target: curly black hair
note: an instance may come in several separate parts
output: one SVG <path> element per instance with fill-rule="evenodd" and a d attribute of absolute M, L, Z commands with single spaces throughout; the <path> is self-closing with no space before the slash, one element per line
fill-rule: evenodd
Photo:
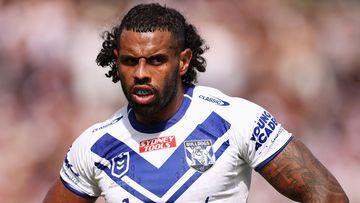
<path fill-rule="evenodd" d="M 101 51 L 99 53 L 96 59 L 96 63 L 100 66 L 104 68 L 110 67 L 110 69 L 106 75 L 108 78 L 112 77 L 112 81 L 116 84 L 120 79 L 117 73 L 116 58 L 114 50 L 119 50 L 120 47 L 119 40 L 121 34 L 124 29 L 139 32 L 153 32 L 157 30 L 168 31 L 172 33 L 178 45 L 179 52 L 186 48 L 190 48 L 192 52 L 192 58 L 189 65 L 188 70 L 185 75 L 182 76 L 182 82 L 184 86 L 188 86 L 197 82 L 197 71 L 201 72 L 205 72 L 206 68 L 206 61 L 202 54 L 209 49 L 207 45 L 206 45 L 194 26 L 186 21 L 185 17 L 180 13 L 177 10 L 160 5 L 156 3 L 150 4 L 141 4 L 134 7 L 126 14 L 122 20 L 120 25 L 116 26 L 110 31 L 103 32 L 102 37 L 104 40 Z"/>

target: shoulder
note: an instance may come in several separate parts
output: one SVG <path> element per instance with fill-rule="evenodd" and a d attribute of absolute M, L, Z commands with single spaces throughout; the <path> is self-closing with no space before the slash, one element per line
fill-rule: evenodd
<path fill-rule="evenodd" d="M 94 134 L 100 131 L 100 133 L 107 130 L 120 121 L 126 116 L 127 116 L 127 111 L 125 107 L 123 107 L 112 115 L 111 117 L 103 121 L 97 123 L 93 125 L 86 130 L 87 133 L 91 133 Z"/>
<path fill-rule="evenodd" d="M 75 167 L 88 169 L 89 174 L 90 173 L 93 161 L 93 156 L 91 152 L 91 147 L 111 128 L 116 125 L 120 123 L 123 117 L 124 108 L 122 108 L 112 115 L 112 116 L 105 120 L 94 124 L 81 133 L 73 142 L 70 147 L 65 158 L 65 166 L 69 166 L 68 162 Z M 126 108 L 125 111 L 126 113 Z"/>
<path fill-rule="evenodd" d="M 125 116 L 127 116 L 127 110 L 125 106 L 117 111 L 107 119 L 94 124 L 89 127 L 78 136 L 74 142 L 73 145 L 80 145 L 83 147 L 87 146 L 87 147 L 92 145 L 96 140 L 114 127 L 121 124 L 121 123 Z"/>
<path fill-rule="evenodd" d="M 203 106 L 208 106 L 216 112 L 223 114 L 227 117 L 237 119 L 235 120 L 251 119 L 253 115 L 255 117 L 262 113 L 266 110 L 257 104 L 250 101 L 246 99 L 239 97 L 230 96 L 215 88 L 208 87 L 204 86 L 196 86 L 194 91 L 193 98 L 198 105 Z"/>
<path fill-rule="evenodd" d="M 235 134 L 241 133 L 241 138 L 248 141 L 257 141 L 254 136 L 260 135 L 263 131 L 267 130 L 268 135 L 270 131 L 268 129 L 274 130 L 274 127 L 278 125 L 278 123 L 274 116 L 271 113 L 261 106 L 244 98 L 236 97 L 229 96 L 220 91 L 216 89 L 207 87 L 199 86 L 194 91 L 194 97 L 196 108 L 200 112 L 213 112 L 217 114 L 231 125 L 233 130 Z M 261 143 L 266 139 L 261 137 Z"/>

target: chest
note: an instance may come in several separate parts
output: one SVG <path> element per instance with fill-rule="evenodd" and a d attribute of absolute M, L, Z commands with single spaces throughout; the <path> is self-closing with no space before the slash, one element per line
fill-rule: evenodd
<path fill-rule="evenodd" d="M 199 124 L 186 124 L 187 128 L 180 125 L 159 134 L 147 135 L 131 132 L 118 134 L 116 130 L 105 134 L 92 146 L 91 150 L 94 154 L 96 177 L 100 189 L 108 202 L 185 202 L 196 201 L 205 202 L 207 198 L 228 193 L 229 197 L 234 196 L 236 190 L 241 184 L 248 185 L 249 174 L 246 165 L 238 156 L 237 148 L 231 141 L 230 124 L 216 114 L 212 114 Z"/>
<path fill-rule="evenodd" d="M 98 171 L 97 180 L 103 196 L 107 199 L 107 202 L 189 202 L 206 202 L 206 198 L 219 196 L 227 194 L 229 198 L 238 194 L 242 189 L 247 192 L 251 174 L 247 164 L 234 157 L 235 151 L 230 145 L 220 154 L 216 155 L 210 151 L 206 152 L 199 152 L 195 155 L 186 151 L 185 147 L 179 147 L 160 167 L 156 167 L 150 162 L 133 152 L 126 153 L 111 160 L 108 166 Z"/>

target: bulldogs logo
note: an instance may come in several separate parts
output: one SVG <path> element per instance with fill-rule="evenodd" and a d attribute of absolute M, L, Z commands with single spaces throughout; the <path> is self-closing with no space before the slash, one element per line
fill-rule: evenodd
<path fill-rule="evenodd" d="M 186 141 L 184 142 L 185 152 L 187 159 L 186 159 L 189 166 L 200 172 L 204 172 L 211 168 L 214 165 L 215 161 L 215 157 L 212 148 L 212 144 L 210 140 L 196 140 L 192 141 Z"/>

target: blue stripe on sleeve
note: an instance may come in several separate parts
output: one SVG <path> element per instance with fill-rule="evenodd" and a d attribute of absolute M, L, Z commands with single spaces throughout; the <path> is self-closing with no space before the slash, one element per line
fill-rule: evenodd
<path fill-rule="evenodd" d="M 288 145 L 293 138 L 293 137 L 292 135 L 289 139 L 281 148 L 268 158 L 259 164 L 255 169 L 256 172 L 257 170 L 257 172 L 270 162 L 272 160 Z"/>
<path fill-rule="evenodd" d="M 83 192 L 81 192 L 77 190 L 74 188 L 64 180 L 60 177 L 61 180 L 65 187 L 71 191 L 72 192 L 81 197 L 86 198 L 97 198 L 92 196 L 91 196 Z"/>

